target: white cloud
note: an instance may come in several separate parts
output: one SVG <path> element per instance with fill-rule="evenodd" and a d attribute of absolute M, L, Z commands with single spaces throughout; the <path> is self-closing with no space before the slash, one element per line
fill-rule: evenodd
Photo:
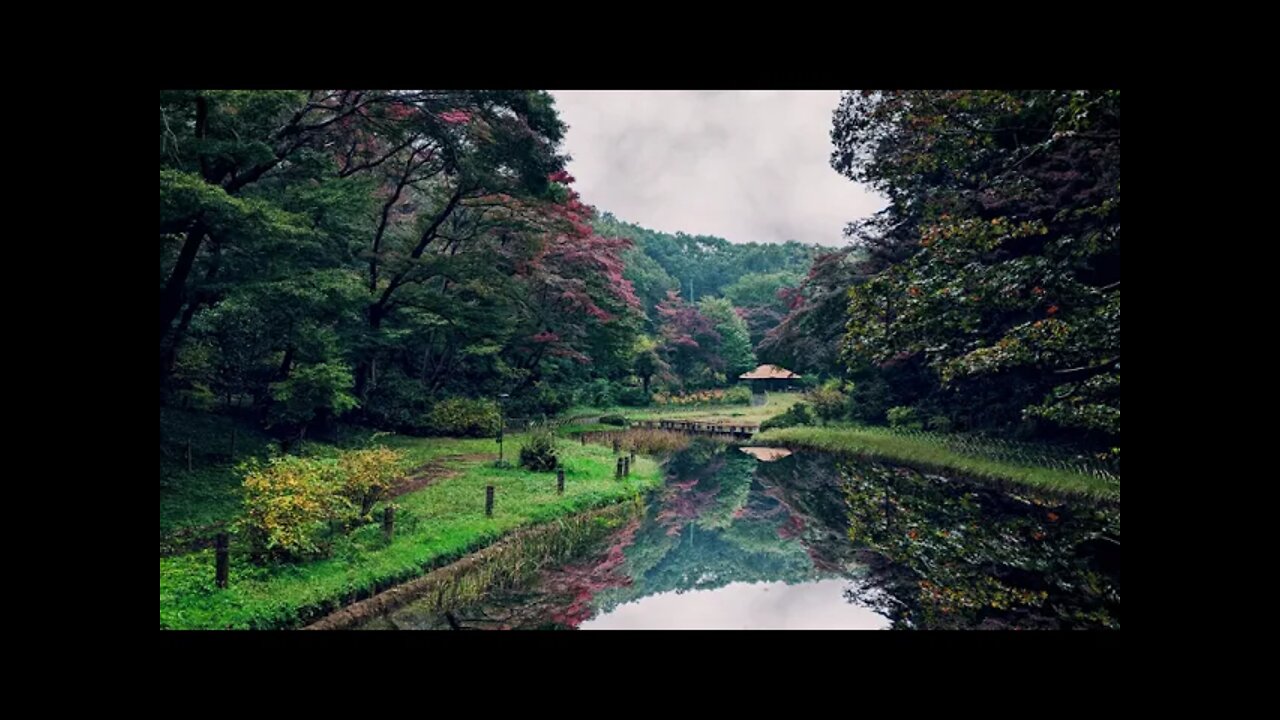
<path fill-rule="evenodd" d="M 843 245 L 842 229 L 847 222 L 870 215 L 885 205 L 884 198 L 836 173 L 829 165 L 831 117 L 839 99 L 839 91 L 552 91 L 563 119 L 570 126 L 564 147 L 573 158 L 569 168 L 585 201 L 628 221 L 661 231 L 716 235 L 735 242 L 778 242 L 790 239 L 827 245 Z"/>

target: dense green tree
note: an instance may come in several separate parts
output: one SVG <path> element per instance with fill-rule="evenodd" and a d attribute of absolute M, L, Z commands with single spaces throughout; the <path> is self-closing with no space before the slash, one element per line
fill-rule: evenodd
<path fill-rule="evenodd" d="M 603 213 L 596 223 L 597 230 L 608 236 L 624 237 L 632 240 L 646 259 L 636 261 L 627 273 L 646 302 L 646 308 L 651 314 L 669 289 L 676 289 L 691 303 L 703 297 L 720 295 L 746 275 L 764 275 L 784 272 L 799 275 L 807 271 L 812 259 L 819 251 L 819 247 L 792 241 L 777 243 L 734 243 L 720 237 L 662 233 L 620 221 L 609 213 Z"/>
<path fill-rule="evenodd" d="M 623 254 L 626 266 L 624 275 L 634 285 L 637 295 L 641 298 L 646 317 L 652 320 L 656 318 L 656 308 L 670 290 L 678 290 L 680 284 L 660 265 L 641 248 L 634 246 Z M 606 232 L 609 225 L 601 225 L 601 231 Z"/>
<path fill-rule="evenodd" d="M 782 299 L 787 303 L 788 312 L 781 322 L 767 332 L 757 349 L 761 360 L 784 366 L 802 374 L 817 375 L 835 374 L 841 371 L 838 353 L 839 342 L 844 333 L 849 288 L 866 277 L 866 263 L 852 247 L 820 255 L 815 260 L 807 275 L 794 290 L 782 289 Z"/>
<path fill-rule="evenodd" d="M 848 360 L 855 366 L 915 365 L 930 369 L 935 385 L 913 388 L 914 401 L 942 408 L 969 426 L 1010 425 L 1030 418 L 1119 442 L 1119 182 L 1120 96 L 1118 91 L 906 91 L 848 93 L 835 115 L 833 166 L 853 179 L 870 184 L 891 199 L 891 210 L 873 222 L 854 229 L 881 265 L 874 277 L 854 289 L 849 307 Z"/>
<path fill-rule="evenodd" d="M 651 381 L 655 376 L 662 377 L 670 370 L 669 366 L 663 359 L 654 345 L 646 345 L 635 354 L 633 362 L 633 370 L 636 376 L 641 379 L 643 392 L 646 397 L 650 394 Z"/>
<path fill-rule="evenodd" d="M 741 277 L 734 283 L 724 288 L 724 295 L 736 308 L 748 327 L 752 348 L 758 347 L 769 331 L 781 323 L 790 310 L 786 291 L 792 291 L 799 286 L 804 276 L 791 270 L 767 273 L 750 273 Z"/>
<path fill-rule="evenodd" d="M 162 91 L 160 119 L 160 377 L 162 390 L 253 409 L 262 421 L 289 435 L 351 409 L 354 396 L 366 420 L 405 430 L 429 422 L 432 404 L 451 395 L 487 396 L 508 391 L 535 410 L 572 402 L 555 391 L 601 377 L 621 379 L 631 372 L 631 351 L 642 320 L 639 301 L 623 272 L 630 240 L 602 236 L 591 228 L 595 212 L 573 193 L 558 150 L 564 129 L 546 92 L 451 91 Z"/>
<path fill-rule="evenodd" d="M 728 378 L 734 378 L 756 366 L 756 360 L 745 321 L 739 316 L 730 302 L 723 298 L 704 298 L 698 302 L 698 311 L 711 321 L 720 339 L 717 351 L 723 364 L 725 373 Z"/>

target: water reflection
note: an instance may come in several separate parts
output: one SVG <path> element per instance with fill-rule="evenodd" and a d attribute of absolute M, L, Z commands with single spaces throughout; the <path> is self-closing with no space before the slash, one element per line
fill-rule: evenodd
<path fill-rule="evenodd" d="M 786 448 L 774 447 L 739 447 L 740 451 L 749 455 L 761 461 L 770 462 L 792 455 L 792 451 Z"/>
<path fill-rule="evenodd" d="M 697 441 L 668 462 L 668 484 L 654 495 L 643 514 L 576 559 L 542 570 L 535 581 L 522 587 L 493 592 L 482 605 L 460 609 L 447 619 L 411 605 L 373 623 L 370 627 L 651 629 L 738 628 L 1119 628 L 1119 510 L 1008 493 L 887 465 L 839 460 L 821 453 L 738 452 L 719 443 Z"/>
<path fill-rule="evenodd" d="M 782 582 L 754 583 L 734 582 L 717 589 L 661 593 L 616 607 L 611 612 L 581 623 L 581 629 L 884 629 L 891 621 L 869 608 L 845 602 L 833 602 L 833 598 L 839 598 L 848 583 L 842 579 L 827 579 L 790 585 Z"/>

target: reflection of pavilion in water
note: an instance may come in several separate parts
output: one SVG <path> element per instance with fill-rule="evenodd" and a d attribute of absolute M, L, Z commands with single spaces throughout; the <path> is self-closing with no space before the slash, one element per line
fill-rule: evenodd
<path fill-rule="evenodd" d="M 772 462 L 791 455 L 793 453 L 789 449 L 774 447 L 740 447 L 739 450 L 763 462 Z"/>

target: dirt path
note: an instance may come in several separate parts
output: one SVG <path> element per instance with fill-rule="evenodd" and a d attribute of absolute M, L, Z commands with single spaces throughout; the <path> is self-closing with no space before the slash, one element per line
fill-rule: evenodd
<path fill-rule="evenodd" d="M 398 497 L 431 485 L 443 480 L 459 476 L 463 470 L 459 468 L 448 467 L 448 464 L 463 461 L 476 461 L 489 459 L 492 455 L 486 454 L 453 454 L 439 457 L 411 471 L 404 476 L 397 479 L 387 493 L 387 497 Z"/>

